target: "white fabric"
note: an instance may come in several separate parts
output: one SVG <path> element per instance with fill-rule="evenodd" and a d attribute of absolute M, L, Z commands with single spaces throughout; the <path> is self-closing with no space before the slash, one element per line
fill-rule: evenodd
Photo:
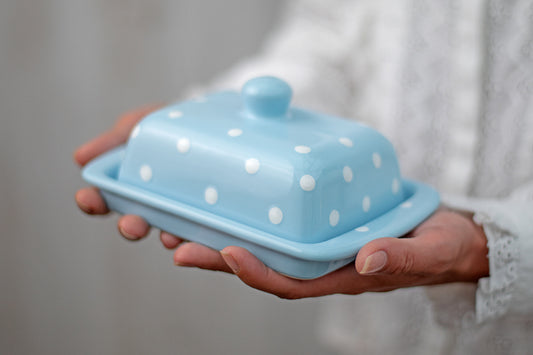
<path fill-rule="evenodd" d="M 321 321 L 320 333 L 326 342 L 345 353 L 452 354 L 528 353 L 533 344 L 530 335 L 533 330 L 533 177 L 533 4 L 525 0 L 425 1 L 421 0 L 389 1 L 308 0 L 295 3 L 287 10 L 287 18 L 260 55 L 241 64 L 219 80 L 215 86 L 239 88 L 246 79 L 259 74 L 277 75 L 288 80 L 295 90 L 295 104 L 364 121 L 384 133 L 395 144 L 403 175 L 430 183 L 444 193 L 444 202 L 451 206 L 475 212 L 475 221 L 483 225 L 488 239 L 491 276 L 480 280 L 478 284 L 458 284 L 400 290 L 384 294 L 366 294 L 355 297 L 334 296 Z"/>

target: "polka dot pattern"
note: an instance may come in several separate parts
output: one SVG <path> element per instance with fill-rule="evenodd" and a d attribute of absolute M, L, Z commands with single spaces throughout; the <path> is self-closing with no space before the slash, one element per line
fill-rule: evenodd
<path fill-rule="evenodd" d="M 352 170 L 349 166 L 345 166 L 343 169 L 343 175 L 345 182 L 351 182 L 353 178 L 353 174 Z"/>
<path fill-rule="evenodd" d="M 282 210 L 278 207 L 271 207 L 268 214 L 270 222 L 273 224 L 277 225 L 281 223 L 283 219 L 283 214 Z"/>
<path fill-rule="evenodd" d="M 340 137 L 338 141 L 343 145 L 347 147 L 353 147 L 353 143 L 352 140 L 346 137 Z"/>
<path fill-rule="evenodd" d="M 170 111 L 168 114 L 168 117 L 172 119 L 175 119 L 183 116 L 183 113 L 181 111 L 175 110 L 174 111 Z"/>
<path fill-rule="evenodd" d="M 213 187 L 209 187 L 205 189 L 204 196 L 205 200 L 208 204 L 212 205 L 216 204 L 218 200 L 218 191 Z"/>
<path fill-rule="evenodd" d="M 152 178 L 152 170 L 150 166 L 148 165 L 142 165 L 139 172 L 141 179 L 146 182 L 150 181 Z"/>
<path fill-rule="evenodd" d="M 245 169 L 248 174 L 256 174 L 258 171 L 260 167 L 260 163 L 258 159 L 252 158 L 245 161 Z"/>
<path fill-rule="evenodd" d="M 371 200 L 369 196 L 365 196 L 362 201 L 362 207 L 364 212 L 368 212 L 370 210 L 371 204 Z"/>
<path fill-rule="evenodd" d="M 179 152 L 182 153 L 187 153 L 190 149 L 191 144 L 189 139 L 187 138 L 182 138 L 178 140 L 176 145 Z"/>
<path fill-rule="evenodd" d="M 338 225 L 340 219 L 340 215 L 338 211 L 334 209 L 335 210 L 332 210 L 329 216 L 329 222 L 332 227 L 334 227 Z"/>
<path fill-rule="evenodd" d="M 316 185 L 315 179 L 310 175 L 305 175 L 301 177 L 300 182 L 300 187 L 305 191 L 313 191 Z"/>
<path fill-rule="evenodd" d="M 136 125 L 132 131 L 130 135 L 130 137 L 131 139 L 136 138 L 139 134 L 141 129 L 139 125 Z"/>
<path fill-rule="evenodd" d="M 242 135 L 243 133 L 243 131 L 241 129 L 237 128 L 232 128 L 234 129 L 230 129 L 227 133 L 230 137 L 237 137 Z"/>
<path fill-rule="evenodd" d="M 400 186 L 400 183 L 398 179 L 396 178 L 394 178 L 392 182 L 392 184 L 391 189 L 393 194 L 396 195 L 398 194 Z"/>
<path fill-rule="evenodd" d="M 330 192 L 326 183 L 335 185 L 333 194 L 321 201 L 320 209 L 315 209 L 316 204 L 309 205 L 313 212 L 293 213 L 285 203 L 284 197 L 276 193 L 277 186 L 270 186 L 270 190 L 265 188 L 266 204 L 258 207 L 264 223 L 267 214 L 271 224 L 276 225 L 283 223 L 283 231 L 298 227 L 301 221 L 292 219 L 304 218 L 305 222 L 321 228 L 327 227 L 327 222 L 332 227 L 337 227 L 343 214 L 343 226 L 347 226 L 361 216 L 366 216 L 365 221 L 374 218 L 379 209 L 381 202 L 387 198 L 397 200 L 403 187 L 401 177 L 389 164 L 392 159 L 387 149 L 380 146 L 362 147 L 356 131 L 345 130 L 339 131 L 333 136 L 328 132 L 321 132 L 316 143 L 306 136 L 294 133 L 289 137 L 293 143 L 273 140 L 274 146 L 267 146 L 265 141 L 253 141 L 257 128 L 240 120 L 214 128 L 218 131 L 217 144 L 220 139 L 230 142 L 232 149 L 241 149 L 240 154 L 234 154 L 233 159 L 238 158 L 236 167 L 233 163 L 226 165 L 237 168 L 230 173 L 235 174 L 236 184 L 242 179 L 253 188 L 260 189 L 264 184 L 273 185 L 279 181 L 275 180 L 276 166 L 271 165 L 266 155 L 246 149 L 245 144 L 255 144 L 254 149 L 264 148 L 280 154 L 284 164 L 293 164 L 290 173 L 282 177 L 291 189 L 300 189 L 309 201 Z M 171 109 L 160 112 L 160 118 L 178 139 L 168 141 L 171 154 L 173 143 L 178 151 L 173 153 L 178 163 L 187 160 L 200 159 L 202 144 L 210 143 L 197 141 L 198 137 L 189 135 L 191 120 L 187 119 L 194 111 L 203 110 L 202 106 L 196 106 L 193 102 L 201 103 L 207 101 L 205 97 L 197 97 L 184 106 L 175 106 Z M 219 201 L 218 182 L 207 176 L 199 177 L 205 179 L 201 188 L 193 193 L 201 201 L 203 189 L 205 203 L 230 210 L 234 207 L 229 196 L 225 194 L 224 200 Z M 138 173 L 137 178 L 147 183 L 154 179 L 154 171 L 158 181 L 162 180 L 162 167 L 154 162 L 153 166 L 137 164 L 133 166 L 133 174 Z M 130 138 L 145 134 L 148 126 L 143 122 L 131 131 Z M 321 167 L 313 161 L 315 156 L 324 161 L 327 166 L 326 174 L 317 175 Z M 216 175 L 219 168 L 225 166 L 214 159 L 213 165 L 215 169 L 207 169 L 201 173 Z M 373 184 L 382 182 L 385 178 L 384 187 L 388 196 L 382 199 L 383 191 L 379 191 Z M 367 225 L 352 229 L 361 233 L 370 231 Z M 351 203 L 342 203 L 343 194 L 350 194 Z M 412 208 L 411 202 L 400 202 L 401 208 Z M 183 120 L 169 121 L 168 118 L 177 119 L 186 116 Z M 372 230 L 376 229 L 372 223 L 368 224 Z M 312 156 L 303 157 L 299 156 L 309 154 Z M 388 179 L 385 175 L 392 174 Z"/>
<path fill-rule="evenodd" d="M 373 163 L 375 167 L 376 168 L 380 168 L 382 163 L 381 158 L 381 157 L 378 153 L 374 152 L 372 156 Z"/>
<path fill-rule="evenodd" d="M 300 146 L 295 146 L 294 149 L 297 153 L 303 154 L 307 154 L 311 152 L 311 148 L 307 146 L 303 145 L 298 145 Z"/>

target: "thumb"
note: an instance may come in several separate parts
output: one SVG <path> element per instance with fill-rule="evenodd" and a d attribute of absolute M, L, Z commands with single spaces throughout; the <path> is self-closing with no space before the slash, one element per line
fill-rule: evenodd
<path fill-rule="evenodd" d="M 358 253 L 355 264 L 356 269 L 360 274 L 367 275 L 379 274 L 428 275 L 438 274 L 447 270 L 453 261 L 452 252 L 447 244 L 421 238 L 412 237 L 414 238 L 383 238 L 377 239 L 366 244 Z"/>

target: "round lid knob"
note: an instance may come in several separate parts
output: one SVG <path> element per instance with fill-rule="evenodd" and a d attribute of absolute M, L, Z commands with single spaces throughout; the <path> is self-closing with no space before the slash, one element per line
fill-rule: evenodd
<path fill-rule="evenodd" d="M 289 85 L 284 81 L 278 78 L 270 76 L 265 76 L 252 79 L 246 82 L 242 89 L 241 94 L 247 111 L 254 116 L 267 117 L 277 117 L 285 115 L 288 109 L 292 95 L 292 91 Z"/>

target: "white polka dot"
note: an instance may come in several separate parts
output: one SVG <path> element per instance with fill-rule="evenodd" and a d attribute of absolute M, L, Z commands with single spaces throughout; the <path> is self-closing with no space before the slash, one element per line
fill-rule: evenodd
<path fill-rule="evenodd" d="M 168 113 L 168 117 L 173 119 L 178 118 L 183 116 L 183 113 L 180 111 L 174 110 L 176 111 L 172 111 Z"/>
<path fill-rule="evenodd" d="M 311 152 L 311 148 L 307 146 L 303 145 L 298 145 L 300 146 L 295 146 L 294 149 L 297 153 L 304 154 L 309 154 L 307 153 Z"/>
<path fill-rule="evenodd" d="M 392 182 L 392 191 L 395 195 L 399 192 L 400 184 L 398 179 L 396 178 L 394 178 Z"/>
<path fill-rule="evenodd" d="M 401 208 L 410 208 L 412 207 L 412 203 L 408 201 L 406 202 L 405 202 L 401 204 Z"/>
<path fill-rule="evenodd" d="M 346 137 L 341 137 L 340 139 L 339 137 L 339 142 L 345 146 L 348 147 L 352 147 L 353 145 L 353 144 L 352 140 Z"/>
<path fill-rule="evenodd" d="M 140 176 L 143 181 L 147 182 L 151 180 L 152 176 L 152 170 L 150 166 L 148 165 L 142 165 L 140 169 Z"/>
<path fill-rule="evenodd" d="M 338 211 L 334 209 L 335 210 L 332 210 L 329 216 L 329 222 L 331 226 L 335 227 L 339 222 L 340 216 Z"/>
<path fill-rule="evenodd" d="M 365 196 L 362 201 L 362 207 L 364 212 L 368 212 L 370 208 L 371 204 L 371 201 L 369 196 Z"/>
<path fill-rule="evenodd" d="M 182 153 L 187 153 L 190 149 L 190 140 L 186 138 L 182 138 L 178 140 L 176 145 L 179 152 Z"/>
<path fill-rule="evenodd" d="M 205 199 L 205 200 L 208 204 L 213 205 L 217 202 L 218 198 L 218 194 L 217 190 L 213 187 L 208 187 L 205 191 L 204 195 Z"/>
<path fill-rule="evenodd" d="M 313 191 L 316 185 L 315 179 L 310 175 L 305 175 L 301 177 L 300 182 L 300 187 L 305 191 Z"/>
<path fill-rule="evenodd" d="M 245 170 L 250 174 L 256 174 L 260 167 L 260 163 L 257 159 L 253 158 L 246 160 L 245 165 Z"/>
<path fill-rule="evenodd" d="M 343 169 L 343 176 L 345 181 L 347 182 L 351 182 L 353 178 L 353 173 L 350 167 L 349 166 L 345 166 Z"/>
<path fill-rule="evenodd" d="M 378 153 L 374 152 L 372 156 L 373 163 L 376 168 L 380 168 L 381 166 L 381 157 Z"/>
<path fill-rule="evenodd" d="M 241 129 L 235 128 L 234 129 L 230 129 L 227 133 L 229 136 L 233 137 L 237 137 L 241 135 L 242 135 L 243 131 Z"/>
<path fill-rule="evenodd" d="M 362 226 L 355 229 L 358 232 L 365 232 L 369 231 L 369 228 L 366 226 Z"/>
<path fill-rule="evenodd" d="M 283 219 L 283 214 L 280 208 L 276 207 L 272 207 L 269 211 L 269 219 L 271 223 L 276 224 L 276 225 L 281 223 Z"/>
<path fill-rule="evenodd" d="M 130 138 L 134 138 L 138 136 L 140 132 L 141 129 L 139 125 L 136 125 L 132 131 L 130 135 Z"/>

